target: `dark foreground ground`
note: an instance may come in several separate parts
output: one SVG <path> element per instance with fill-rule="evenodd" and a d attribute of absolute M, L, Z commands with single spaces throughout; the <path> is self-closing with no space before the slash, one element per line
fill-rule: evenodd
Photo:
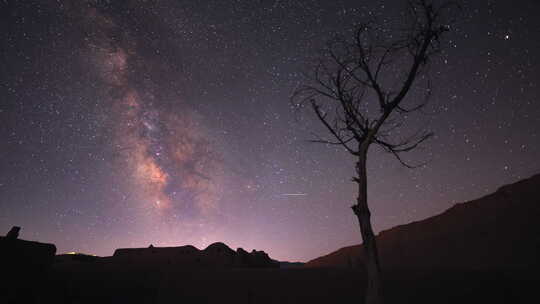
<path fill-rule="evenodd" d="M 82 263 L 75 266 L 53 266 L 53 270 L 49 272 L 45 281 L 31 286 L 23 283 L 19 294 L 18 303 L 349 303 L 353 300 L 358 299 L 355 303 L 361 303 L 364 283 L 362 271 L 350 269 L 216 269 L 182 270 L 169 269 L 153 270 L 142 267 L 130 269 L 121 269 L 115 265 L 104 263 Z M 539 281 L 533 272 L 446 271 L 433 274 L 421 273 L 406 272 L 385 273 L 385 298 L 387 303 L 538 303 L 538 291 Z"/>
<path fill-rule="evenodd" d="M 255 268 L 265 264 L 241 263 L 221 263 L 236 254 L 223 243 L 216 243 L 201 251 L 193 248 L 187 251 L 198 253 L 194 257 L 208 258 L 205 263 L 186 262 L 183 256 L 187 247 L 170 248 L 122 249 L 133 254 L 128 260 L 117 256 L 100 258 L 82 255 L 71 258 L 55 255 L 56 249 L 54 245 L 16 239 L 20 228 L 14 227 L 6 237 L 0 237 L 0 303 L 286 303 L 362 303 L 365 276 L 361 270 L 363 255 L 359 245 L 346 247 L 306 263 L 309 267 L 295 269 Z M 510 185 L 503 186 L 494 193 L 467 203 L 458 204 L 442 213 L 427 219 L 399 226 L 381 233 L 376 237 L 383 269 L 385 303 L 540 303 L 540 235 L 537 231 L 540 220 L 540 174 Z M 212 268 L 207 265 L 229 265 L 228 267 Z M 161 257 L 161 253 L 171 251 L 175 254 Z M 250 267 L 232 268 L 239 265 Z"/>

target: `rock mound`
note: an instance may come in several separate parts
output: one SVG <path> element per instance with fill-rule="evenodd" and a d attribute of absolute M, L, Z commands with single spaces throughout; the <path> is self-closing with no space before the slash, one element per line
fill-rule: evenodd
<path fill-rule="evenodd" d="M 35 301 L 34 296 L 38 294 L 41 287 L 46 282 L 47 278 L 48 272 L 54 260 L 56 249 L 55 245 L 18 239 L 20 228 L 15 226 L 10 231 L 5 237 L 0 237 L 0 263 L 1 275 L 3 280 L 0 296 L 0 303 L 31 303 Z"/>
<path fill-rule="evenodd" d="M 259 251 L 253 250 L 250 254 L 241 248 L 236 251 L 233 250 L 225 244 L 220 242 L 217 242 L 210 245 L 201 251 L 192 245 L 176 247 L 158 247 L 117 249 L 111 259 L 116 262 L 143 265 L 175 265 L 188 268 L 211 267 L 255 267 L 260 268 L 279 267 L 264 251 Z"/>

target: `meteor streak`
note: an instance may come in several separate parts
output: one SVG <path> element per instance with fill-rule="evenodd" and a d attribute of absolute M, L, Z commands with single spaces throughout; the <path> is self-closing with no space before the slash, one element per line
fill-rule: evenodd
<path fill-rule="evenodd" d="M 305 196 L 308 194 L 304 193 L 283 193 L 285 194 L 281 194 L 281 196 Z"/>

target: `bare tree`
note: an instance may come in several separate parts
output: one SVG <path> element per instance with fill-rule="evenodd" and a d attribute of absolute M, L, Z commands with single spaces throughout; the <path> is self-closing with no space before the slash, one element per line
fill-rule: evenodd
<path fill-rule="evenodd" d="M 332 141 L 318 137 L 314 142 L 341 146 L 356 158 L 356 175 L 352 180 L 358 185 L 358 198 L 351 208 L 358 219 L 364 246 L 368 281 L 364 303 L 382 303 L 381 286 L 381 270 L 375 236 L 372 228 L 367 197 L 367 179 L 366 164 L 369 147 L 374 144 L 395 156 L 400 163 L 410 168 L 415 167 L 404 161 L 400 154 L 413 150 L 433 134 L 428 132 L 418 132 L 407 137 L 396 140 L 394 134 L 405 122 L 404 117 L 423 108 L 431 93 L 430 81 L 425 72 L 431 60 L 442 51 L 441 39 L 443 34 L 449 30 L 448 9 L 453 6 L 448 3 L 436 6 L 429 0 L 412 0 L 407 3 L 406 22 L 400 26 L 400 30 L 389 31 L 373 22 L 357 26 L 353 38 L 337 37 L 328 42 L 317 62 L 316 66 L 304 85 L 295 90 L 292 99 L 295 105 L 302 107 L 307 106 L 311 108 L 332 137 Z M 412 94 L 421 100 L 410 103 L 407 101 Z M 422 95 L 410 93 L 415 88 L 422 91 Z"/>

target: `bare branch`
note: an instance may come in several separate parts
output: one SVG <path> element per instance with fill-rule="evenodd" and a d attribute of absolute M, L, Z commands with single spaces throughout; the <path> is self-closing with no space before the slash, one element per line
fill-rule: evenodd
<path fill-rule="evenodd" d="M 417 168 L 426 164 L 427 162 L 422 163 L 417 165 L 411 165 L 406 162 L 401 158 L 400 153 L 412 151 L 416 148 L 422 143 L 434 135 L 430 131 L 430 133 L 426 133 L 421 136 L 413 141 L 409 140 L 405 140 L 404 142 L 397 144 L 391 144 L 385 141 L 378 138 L 374 138 L 374 142 L 383 148 L 386 152 L 390 153 L 395 156 L 398 161 L 403 165 L 409 168 Z"/>
<path fill-rule="evenodd" d="M 403 102 L 420 77 L 424 78 L 426 68 L 432 58 L 441 52 L 440 38 L 443 33 L 449 30 L 448 26 L 443 25 L 442 12 L 448 5 L 434 7 L 429 0 L 409 0 L 408 5 L 410 25 L 397 35 L 389 36 L 385 30 L 371 22 L 365 23 L 358 26 L 351 40 L 339 35 L 328 42 L 317 63 L 310 83 L 296 90 L 293 98 L 310 104 L 317 117 L 336 140 L 332 141 L 318 138 L 311 142 L 317 142 L 343 146 L 350 153 L 354 155 L 367 150 L 371 143 L 375 143 L 394 154 L 410 151 L 429 138 L 432 133 L 417 134 L 397 144 L 390 142 L 390 134 L 397 128 L 402 127 L 403 121 L 395 121 L 393 113 L 406 114 L 418 111 L 425 107 L 432 93 L 431 83 L 428 78 L 423 100 L 407 107 Z M 402 75 L 394 75 L 395 71 L 404 67 L 406 72 Z M 398 79 L 399 83 L 391 85 L 391 79 Z M 323 104 L 330 111 L 326 112 L 321 109 Z"/>
<path fill-rule="evenodd" d="M 311 101 L 312 107 L 320 121 L 323 123 L 328 130 L 338 141 L 349 153 L 354 155 L 358 155 L 358 152 L 349 147 L 347 143 L 337 132 L 328 122 L 326 119 L 326 114 L 322 113 L 321 109 L 320 111 L 320 106 L 313 100 Z"/>

